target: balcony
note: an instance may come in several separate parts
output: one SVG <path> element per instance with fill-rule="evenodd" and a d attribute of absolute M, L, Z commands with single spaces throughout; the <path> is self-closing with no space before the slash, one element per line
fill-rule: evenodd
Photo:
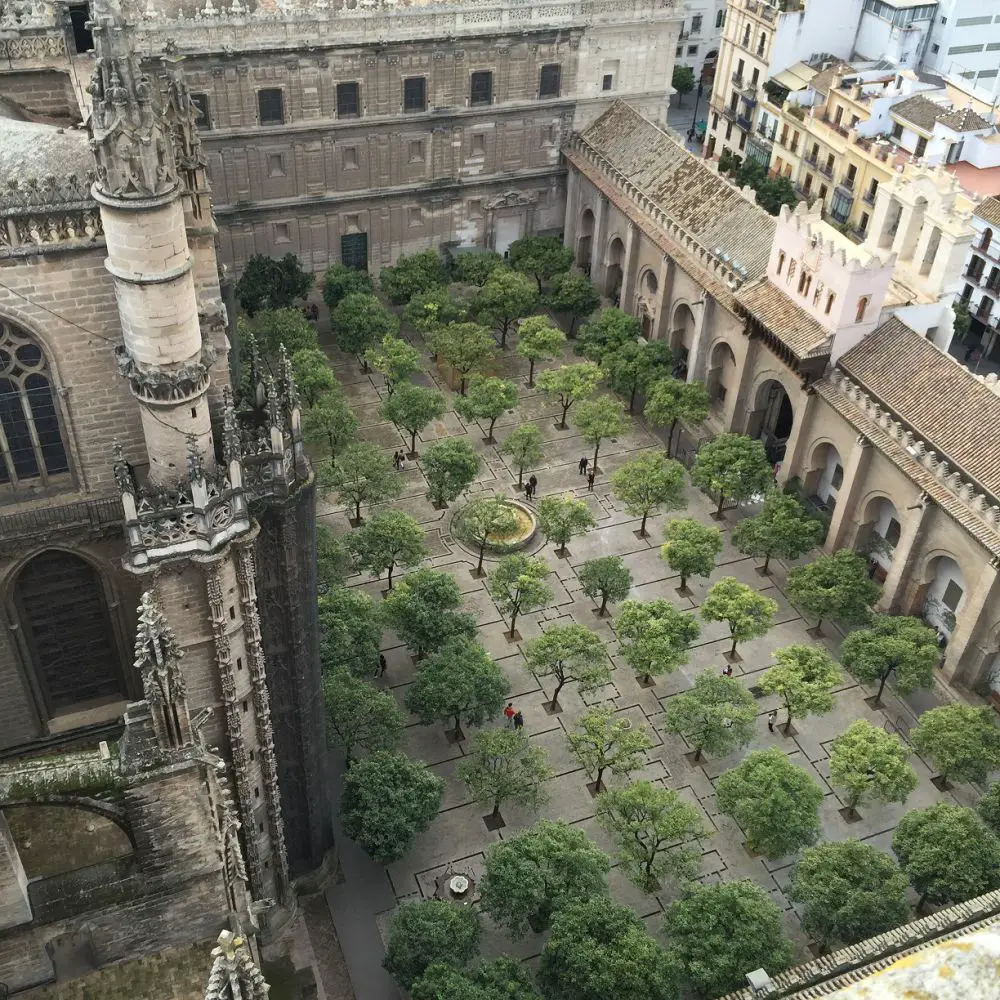
<path fill-rule="evenodd" d="M 852 197 L 853 197 L 855 192 L 855 188 L 856 178 L 845 175 L 836 187 Z"/>
<path fill-rule="evenodd" d="M 869 189 L 862 197 L 863 201 L 870 206 L 874 206 L 877 194 L 877 189 L 873 190 Z"/>
<path fill-rule="evenodd" d="M 988 300 L 985 302 L 981 302 L 973 314 L 976 318 L 984 322 L 988 322 L 992 309 L 993 305 L 992 301 Z"/>
<path fill-rule="evenodd" d="M 742 90 L 744 85 L 744 81 L 742 75 L 737 72 L 732 72 L 732 82 L 738 89 Z"/>
<path fill-rule="evenodd" d="M 817 165 L 816 169 L 823 175 L 832 180 L 834 172 L 834 165 L 830 163 Z"/>
<path fill-rule="evenodd" d="M 8 514 L 0 514 L 0 540 L 17 539 L 26 542 L 37 537 L 49 537 L 62 530 L 70 529 L 93 533 L 94 537 L 102 535 L 121 535 L 124 530 L 124 512 L 120 498 L 116 496 L 89 499 L 60 504 L 57 498 L 50 499 L 45 506 Z"/>
<path fill-rule="evenodd" d="M 803 158 L 804 162 L 810 166 L 814 169 L 818 169 L 818 163 L 817 156 L 813 154 L 808 154 Z"/>
<path fill-rule="evenodd" d="M 745 131 L 750 131 L 752 128 L 752 120 L 744 113 L 738 113 L 736 119 L 737 126 Z"/>

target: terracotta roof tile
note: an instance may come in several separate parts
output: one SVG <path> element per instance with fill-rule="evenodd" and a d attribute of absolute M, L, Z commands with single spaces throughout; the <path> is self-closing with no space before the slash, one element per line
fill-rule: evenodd
<path fill-rule="evenodd" d="M 948 113 L 949 109 L 918 93 L 895 104 L 890 109 L 890 114 L 899 117 L 921 129 L 930 132 L 938 118 Z"/>
<path fill-rule="evenodd" d="M 692 236 L 708 252 L 729 255 L 731 266 L 740 265 L 751 282 L 763 274 L 769 257 L 775 226 L 774 218 L 742 196 L 738 189 L 660 128 L 624 102 L 617 101 L 580 135 L 582 142 L 623 174 L 670 219 Z"/>
<path fill-rule="evenodd" d="M 991 127 L 991 123 L 969 108 L 955 110 L 938 117 L 938 122 L 957 132 L 969 132 L 983 130 Z"/>
<path fill-rule="evenodd" d="M 753 284 L 742 286 L 736 294 L 737 301 L 764 325 L 800 358 L 814 357 L 828 353 L 831 336 L 818 322 L 767 279 L 763 278 Z"/>
<path fill-rule="evenodd" d="M 1000 498 L 1000 396 L 947 354 L 895 317 L 891 318 L 840 358 L 838 366 L 882 405 L 894 414 L 931 448 L 995 498 Z"/>
<path fill-rule="evenodd" d="M 979 204 L 975 211 L 975 215 L 992 225 L 1000 226 L 1000 198 L 995 196 L 986 199 Z"/>

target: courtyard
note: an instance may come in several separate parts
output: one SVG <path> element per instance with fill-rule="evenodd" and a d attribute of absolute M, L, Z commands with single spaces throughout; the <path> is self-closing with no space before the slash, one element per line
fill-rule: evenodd
<path fill-rule="evenodd" d="M 643 768 L 630 776 L 671 787 L 700 811 L 711 834 L 700 842 L 702 882 L 750 878 L 764 888 L 783 912 L 798 963 L 814 957 L 794 907 L 785 896 L 795 856 L 772 861 L 748 853 L 741 830 L 715 807 L 715 781 L 751 750 L 777 747 L 818 780 L 826 793 L 821 808 L 824 840 L 856 838 L 889 852 L 894 829 L 905 812 L 940 802 L 969 806 L 979 797 L 973 787 L 958 785 L 944 793 L 932 782 L 934 768 L 915 754 L 911 758 L 920 783 L 904 804 L 865 803 L 859 819 L 845 820 L 842 802 L 827 781 L 830 742 L 858 718 L 904 736 L 921 712 L 947 701 L 938 687 L 902 699 L 887 687 L 881 708 L 873 710 L 865 700 L 874 693 L 843 672 L 833 712 L 797 721 L 790 736 L 779 725 L 770 733 L 766 719 L 779 700 L 753 690 L 776 650 L 794 643 L 822 642 L 836 658 L 842 636 L 833 623 L 826 622 L 819 640 L 783 593 L 789 566 L 773 559 L 769 576 L 757 572 L 761 561 L 741 555 L 730 542 L 730 528 L 753 509 L 725 511 L 723 548 L 711 578 L 691 578 L 689 596 L 678 595 L 679 579 L 659 556 L 663 525 L 670 516 L 686 516 L 713 526 L 714 501 L 688 483 L 686 510 L 650 518 L 645 539 L 636 535 L 640 519 L 627 514 L 610 490 L 610 474 L 642 450 L 665 448 L 662 435 L 648 427 L 637 411 L 628 434 L 601 444 L 600 474 L 591 493 L 577 463 L 593 450 L 573 429 L 558 430 L 559 405 L 527 384 L 528 364 L 508 347 L 491 371 L 517 384 L 518 406 L 496 422 L 494 444 L 484 443 L 487 427 L 465 421 L 451 408 L 417 437 L 417 449 L 444 438 L 463 435 L 482 457 L 482 469 L 470 491 L 447 509 L 439 510 L 425 497 L 426 483 L 418 462 L 406 461 L 403 493 L 391 506 L 414 517 L 425 531 L 429 566 L 453 574 L 479 627 L 479 639 L 505 673 L 514 706 L 524 714 L 526 734 L 546 751 L 556 777 L 548 783 L 549 802 L 536 814 L 505 804 L 502 828 L 491 832 L 483 821 L 488 808 L 471 800 L 456 772 L 474 731 L 466 727 L 466 741 L 450 742 L 444 726 L 424 726 L 411 716 L 400 749 L 411 758 L 423 761 L 447 783 L 439 814 L 402 860 L 382 869 L 337 831 L 344 879 L 326 893 L 357 996 L 395 997 L 396 986 L 381 968 L 382 948 L 393 913 L 401 903 L 432 897 L 445 873 L 481 878 L 484 851 L 498 840 L 510 838 L 542 817 L 574 823 L 613 857 L 613 844 L 596 822 L 588 778 L 569 752 L 565 734 L 587 707 L 602 702 L 650 733 L 655 744 Z M 730 640 L 725 623 L 705 623 L 686 665 L 646 688 L 619 658 L 611 617 L 597 618 L 595 603 L 583 594 L 578 575 L 580 564 L 600 556 L 622 556 L 634 579 L 630 598 L 646 601 L 662 597 L 684 610 L 696 611 L 712 583 L 729 575 L 774 599 L 780 608 L 766 637 L 743 643 L 733 672 L 757 698 L 756 736 L 746 749 L 726 757 L 689 762 L 690 745 L 663 729 L 664 708 L 671 697 L 690 688 L 700 672 L 723 672 Z M 527 551 L 544 559 L 551 570 L 552 605 L 517 619 L 521 642 L 513 642 L 483 580 L 473 576 L 477 558 L 451 534 L 452 515 L 472 497 L 516 493 L 517 472 L 497 449 L 511 429 L 528 422 L 538 425 L 545 442 L 544 464 L 524 471 L 538 477 L 537 497 L 570 492 L 588 504 L 597 526 L 572 540 L 564 558 L 538 536 Z M 575 622 L 599 632 L 614 665 L 612 683 L 582 698 L 572 683 L 562 689 L 559 712 L 550 714 L 551 677 L 540 685 L 524 668 L 522 643 L 553 625 Z M 385 394 L 382 378 L 327 343 L 323 346 L 361 425 L 360 437 L 390 453 L 408 444 L 393 424 L 382 421 L 377 410 Z M 669 881 L 662 892 L 645 895 L 613 867 L 609 879 L 612 898 L 633 908 L 658 939 L 663 910 L 679 892 Z M 391 691 L 401 707 L 416 670 L 409 650 L 387 631 L 381 645 L 388 669 L 375 683 Z M 513 941 L 488 922 L 481 951 L 485 959 L 507 953 L 531 963 L 541 950 L 544 934 Z M 424 370 L 411 378 L 413 382 L 456 396 L 417 333 L 404 327 L 402 336 L 422 351 Z M 349 533 L 348 513 L 328 497 L 319 503 L 319 521 L 339 535 Z M 347 582 L 380 601 L 386 582 L 356 575 Z M 576 361 L 570 341 L 563 351 L 565 363 Z"/>

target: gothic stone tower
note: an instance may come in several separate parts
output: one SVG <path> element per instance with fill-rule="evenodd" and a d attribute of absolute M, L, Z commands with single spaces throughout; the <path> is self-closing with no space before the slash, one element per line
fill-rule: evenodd
<path fill-rule="evenodd" d="M 275 489 L 312 510 L 311 477 L 301 451 L 295 389 L 286 371 L 280 387 L 265 385 L 255 427 L 242 432 L 207 336 L 222 314 L 217 281 L 209 267 L 211 223 L 190 103 L 180 76 L 168 71 L 165 85 L 142 72 L 121 18 L 101 13 L 93 26 L 97 65 L 90 89 L 93 99 L 91 129 L 97 176 L 92 192 L 99 204 L 108 250 L 106 268 L 114 280 L 124 341 L 117 360 L 136 400 L 149 459 L 148 477 L 138 484 L 124 453 L 117 454 L 116 472 L 125 512 L 126 568 L 141 578 L 143 588 L 155 587 L 164 616 L 175 627 L 182 652 L 187 707 L 191 714 L 210 711 L 201 731 L 206 745 L 218 748 L 232 771 L 252 897 L 290 903 L 289 865 L 270 700 L 279 687 L 268 681 L 257 594 L 257 549 L 260 527 L 249 509 L 252 501 L 267 509 Z M 287 773 L 304 772 L 296 788 L 296 831 L 305 823 L 314 836 L 296 834 L 320 857 L 330 840 L 325 788 L 313 738 L 303 754 L 301 732 L 312 732 L 314 719 L 294 716 L 295 700 L 315 693 L 280 690 L 283 722 L 291 715 L 291 734 L 281 733 Z M 244 451 L 253 452 L 246 473 L 266 490 L 244 484 Z M 218 456 L 210 402 L 223 443 Z M 314 558 L 314 545 L 308 539 L 302 552 L 307 563 Z M 223 392 L 212 389 L 213 373 Z"/>

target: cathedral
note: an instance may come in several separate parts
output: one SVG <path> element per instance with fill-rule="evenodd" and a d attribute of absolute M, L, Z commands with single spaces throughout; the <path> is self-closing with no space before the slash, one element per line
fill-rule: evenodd
<path fill-rule="evenodd" d="M 233 397 L 229 363 L 229 317 L 223 299 L 196 107 L 175 64 L 167 59 L 140 66 L 130 28 L 106 10 L 93 16 L 88 129 L 0 117 L 0 173 L 4 178 L 0 235 L 0 469 L 4 638 L 0 644 L 0 849 L 0 980 L 13 990 L 52 980 L 67 952 L 85 952 L 93 967 L 216 936 L 224 925 L 274 936 L 295 912 L 294 877 L 321 867 L 332 845 L 315 614 L 315 481 L 302 449 L 297 392 L 284 357 L 248 399 Z M 51 822 L 52 806 L 75 806 Z"/>

